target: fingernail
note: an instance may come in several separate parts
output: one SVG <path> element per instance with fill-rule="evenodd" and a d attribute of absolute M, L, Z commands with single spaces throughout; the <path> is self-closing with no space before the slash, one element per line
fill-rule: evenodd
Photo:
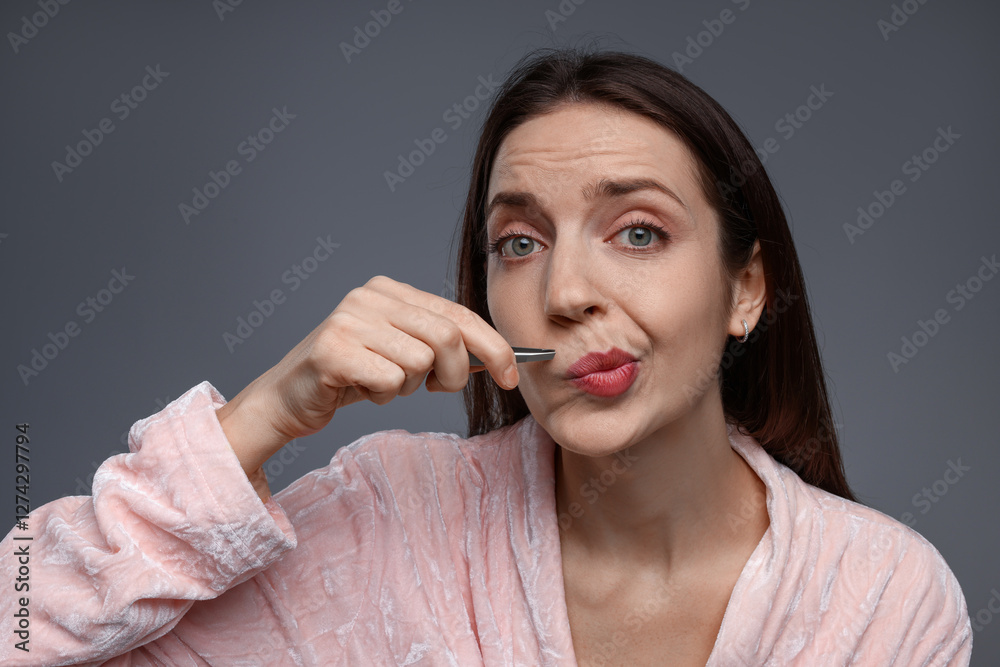
<path fill-rule="evenodd" d="M 510 388 L 516 387 L 518 380 L 518 373 L 516 365 L 511 365 L 504 373 L 503 377 L 505 385 Z"/>

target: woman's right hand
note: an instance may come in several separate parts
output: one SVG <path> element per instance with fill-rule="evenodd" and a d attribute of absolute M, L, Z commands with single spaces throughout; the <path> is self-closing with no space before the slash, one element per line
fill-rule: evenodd
<path fill-rule="evenodd" d="M 276 365 L 261 375 L 217 412 L 221 425 L 242 466 L 264 501 L 269 493 L 261 466 L 288 441 L 318 432 L 328 423 L 338 408 L 366 399 L 382 406 L 397 396 L 411 395 L 425 380 L 429 391 L 458 392 L 466 386 L 469 373 L 487 369 L 501 387 L 512 389 L 518 382 L 513 348 L 477 314 L 462 305 L 383 276 L 377 276 L 347 294 L 333 312 Z M 485 362 L 485 366 L 469 366 L 469 351 Z"/>

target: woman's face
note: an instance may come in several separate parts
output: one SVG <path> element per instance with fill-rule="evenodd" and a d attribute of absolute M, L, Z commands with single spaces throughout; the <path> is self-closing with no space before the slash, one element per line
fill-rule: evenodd
<path fill-rule="evenodd" d="M 494 327 L 513 345 L 556 349 L 553 361 L 519 364 L 521 394 L 535 419 L 564 448 L 594 457 L 626 448 L 693 410 L 708 392 L 718 393 L 715 374 L 733 317 L 742 336 L 739 313 L 727 318 L 723 305 L 725 294 L 718 240 L 719 224 L 698 183 L 694 158 L 678 137 L 642 116 L 610 106 L 575 103 L 521 124 L 504 139 L 493 166 L 487 197 L 487 236 L 492 245 L 505 236 L 487 260 L 487 297 Z M 590 352 L 607 352 L 616 347 L 637 360 L 616 370 L 573 381 L 568 377 L 584 371 L 570 367 Z"/>

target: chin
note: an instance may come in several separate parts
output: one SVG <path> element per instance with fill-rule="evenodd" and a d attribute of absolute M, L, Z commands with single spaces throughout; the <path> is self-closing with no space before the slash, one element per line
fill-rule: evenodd
<path fill-rule="evenodd" d="M 542 409 L 538 411 L 532 410 L 532 415 L 546 415 L 542 418 L 534 417 L 556 443 L 565 449 L 580 455 L 594 457 L 610 456 L 633 445 L 645 436 L 640 421 L 627 413 L 592 411 L 580 406 L 564 407 L 551 410 Z"/>

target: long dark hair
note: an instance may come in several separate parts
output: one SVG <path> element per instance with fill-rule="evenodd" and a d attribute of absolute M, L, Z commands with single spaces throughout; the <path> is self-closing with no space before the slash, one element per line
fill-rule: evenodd
<path fill-rule="evenodd" d="M 517 64 L 499 90 L 483 125 L 474 158 L 464 213 L 457 267 L 456 300 L 492 324 L 486 299 L 485 202 L 493 161 L 503 140 L 515 127 L 566 102 L 593 102 L 613 105 L 651 119 L 682 139 L 695 156 L 704 193 L 721 220 L 720 250 L 729 292 L 725 307 L 730 309 L 735 278 L 751 257 L 755 240 L 759 242 L 767 289 L 765 309 L 745 345 L 730 337 L 721 353 L 718 380 L 726 418 L 754 437 L 777 460 L 794 470 L 804 481 L 845 498 L 855 500 L 846 480 L 798 256 L 778 196 L 753 148 L 731 116 L 703 90 L 678 73 L 644 56 L 612 51 L 545 48 L 527 55 Z M 463 393 L 470 437 L 515 423 L 530 413 L 519 390 L 503 391 L 486 372 L 472 375 Z"/>

